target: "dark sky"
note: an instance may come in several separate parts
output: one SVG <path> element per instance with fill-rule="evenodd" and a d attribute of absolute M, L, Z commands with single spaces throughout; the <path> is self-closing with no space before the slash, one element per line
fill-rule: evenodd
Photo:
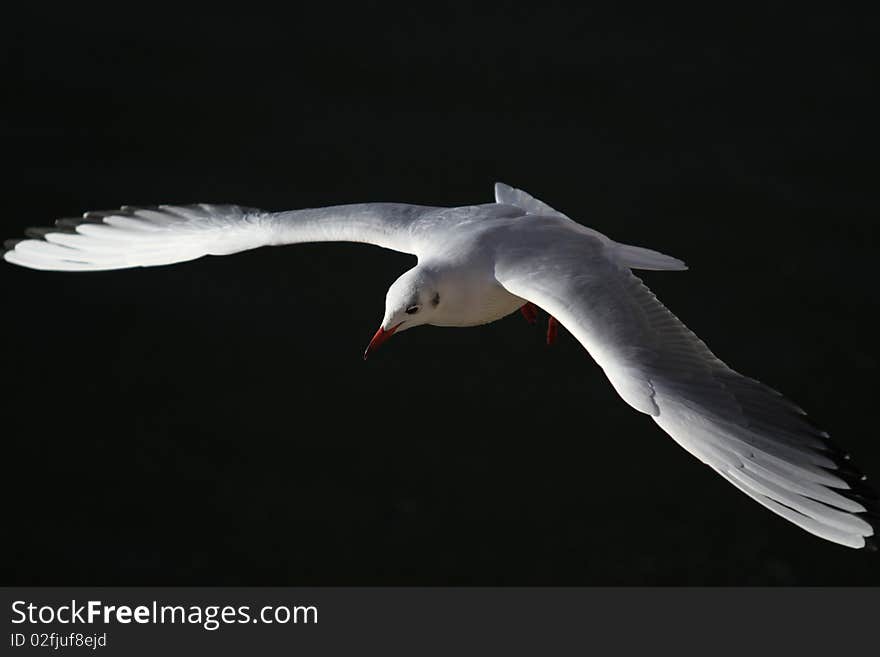
<path fill-rule="evenodd" d="M 879 477 L 876 327 L 878 43 L 873 20 L 826 5 L 821 12 L 672 11 L 666 6 L 609 10 L 547 2 L 486 6 L 345 6 L 328 3 L 278 14 L 255 5 L 245 14 L 122 9 L 116 14 L 81 9 L 25 14 L 4 22 L 0 59 L 6 96 L 0 118 L 5 163 L 2 237 L 20 236 L 24 227 L 123 204 L 229 202 L 276 210 L 376 200 L 457 206 L 489 201 L 495 179 L 523 187 L 570 216 L 621 241 L 649 246 L 685 259 L 692 270 L 643 276 L 658 296 L 730 365 L 781 390 L 808 410 L 869 474 Z M 814 538 L 755 504 L 682 450 L 651 421 L 619 400 L 598 367 L 565 331 L 553 349 L 518 316 L 470 330 L 423 328 L 395 338 L 366 364 L 360 354 L 382 317 L 385 288 L 413 262 L 409 257 L 361 245 L 333 244 L 266 249 L 161 268 L 90 274 L 41 273 L 2 265 L 3 340 L 4 584 L 880 584 L 880 559 Z"/>

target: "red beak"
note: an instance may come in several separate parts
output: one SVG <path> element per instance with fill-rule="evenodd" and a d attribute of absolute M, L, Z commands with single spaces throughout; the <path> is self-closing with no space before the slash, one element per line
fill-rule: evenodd
<path fill-rule="evenodd" d="M 404 322 L 401 322 L 390 329 L 386 331 L 380 326 L 365 350 L 363 358 L 366 360 L 372 352 L 376 350 L 396 332 L 397 328 Z"/>

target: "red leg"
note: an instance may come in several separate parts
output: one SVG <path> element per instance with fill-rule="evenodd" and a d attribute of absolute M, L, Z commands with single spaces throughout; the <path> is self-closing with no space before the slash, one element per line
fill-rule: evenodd
<path fill-rule="evenodd" d="M 537 320 L 538 312 L 537 308 L 532 302 L 528 302 L 522 306 L 521 306 L 520 310 L 523 316 L 530 324 L 534 324 Z"/>
<path fill-rule="evenodd" d="M 550 315 L 548 322 L 547 328 L 546 341 L 547 345 L 553 345 L 556 340 L 558 331 L 558 320 L 554 317 Z"/>

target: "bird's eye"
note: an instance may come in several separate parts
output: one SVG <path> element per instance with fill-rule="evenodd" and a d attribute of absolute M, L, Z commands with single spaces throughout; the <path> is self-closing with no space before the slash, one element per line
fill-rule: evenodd
<path fill-rule="evenodd" d="M 406 314 L 412 315 L 417 313 L 420 309 L 420 306 L 416 305 L 414 305 L 409 307 L 405 309 Z"/>

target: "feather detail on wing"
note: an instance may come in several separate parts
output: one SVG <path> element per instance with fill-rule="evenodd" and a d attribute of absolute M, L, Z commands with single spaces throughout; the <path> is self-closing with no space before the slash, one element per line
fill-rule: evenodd
<path fill-rule="evenodd" d="M 649 414 L 675 441 L 756 501 L 812 534 L 855 549 L 869 545 L 877 525 L 877 499 L 846 455 L 828 440 L 828 434 L 814 427 L 800 408 L 763 384 L 735 372 L 715 356 L 699 338 L 661 304 L 642 282 L 607 254 L 607 248 L 594 238 L 578 236 L 562 224 L 550 224 L 524 237 L 515 235 L 499 248 L 495 276 L 508 291 L 545 309 L 562 323 L 593 356 L 623 399 L 637 410 Z"/>
<path fill-rule="evenodd" d="M 232 205 L 203 204 L 180 206 L 164 205 L 150 208 L 124 207 L 118 210 L 85 213 L 82 218 L 58 220 L 53 227 L 26 229 L 26 239 L 7 240 L 3 257 L 8 262 L 30 268 L 57 271 L 92 271 L 163 265 L 187 261 L 207 255 L 226 255 L 262 246 L 321 241 L 345 241 L 371 243 L 387 248 L 412 253 L 416 251 L 416 220 L 431 209 L 421 206 L 386 203 L 370 203 L 273 213 Z"/>

